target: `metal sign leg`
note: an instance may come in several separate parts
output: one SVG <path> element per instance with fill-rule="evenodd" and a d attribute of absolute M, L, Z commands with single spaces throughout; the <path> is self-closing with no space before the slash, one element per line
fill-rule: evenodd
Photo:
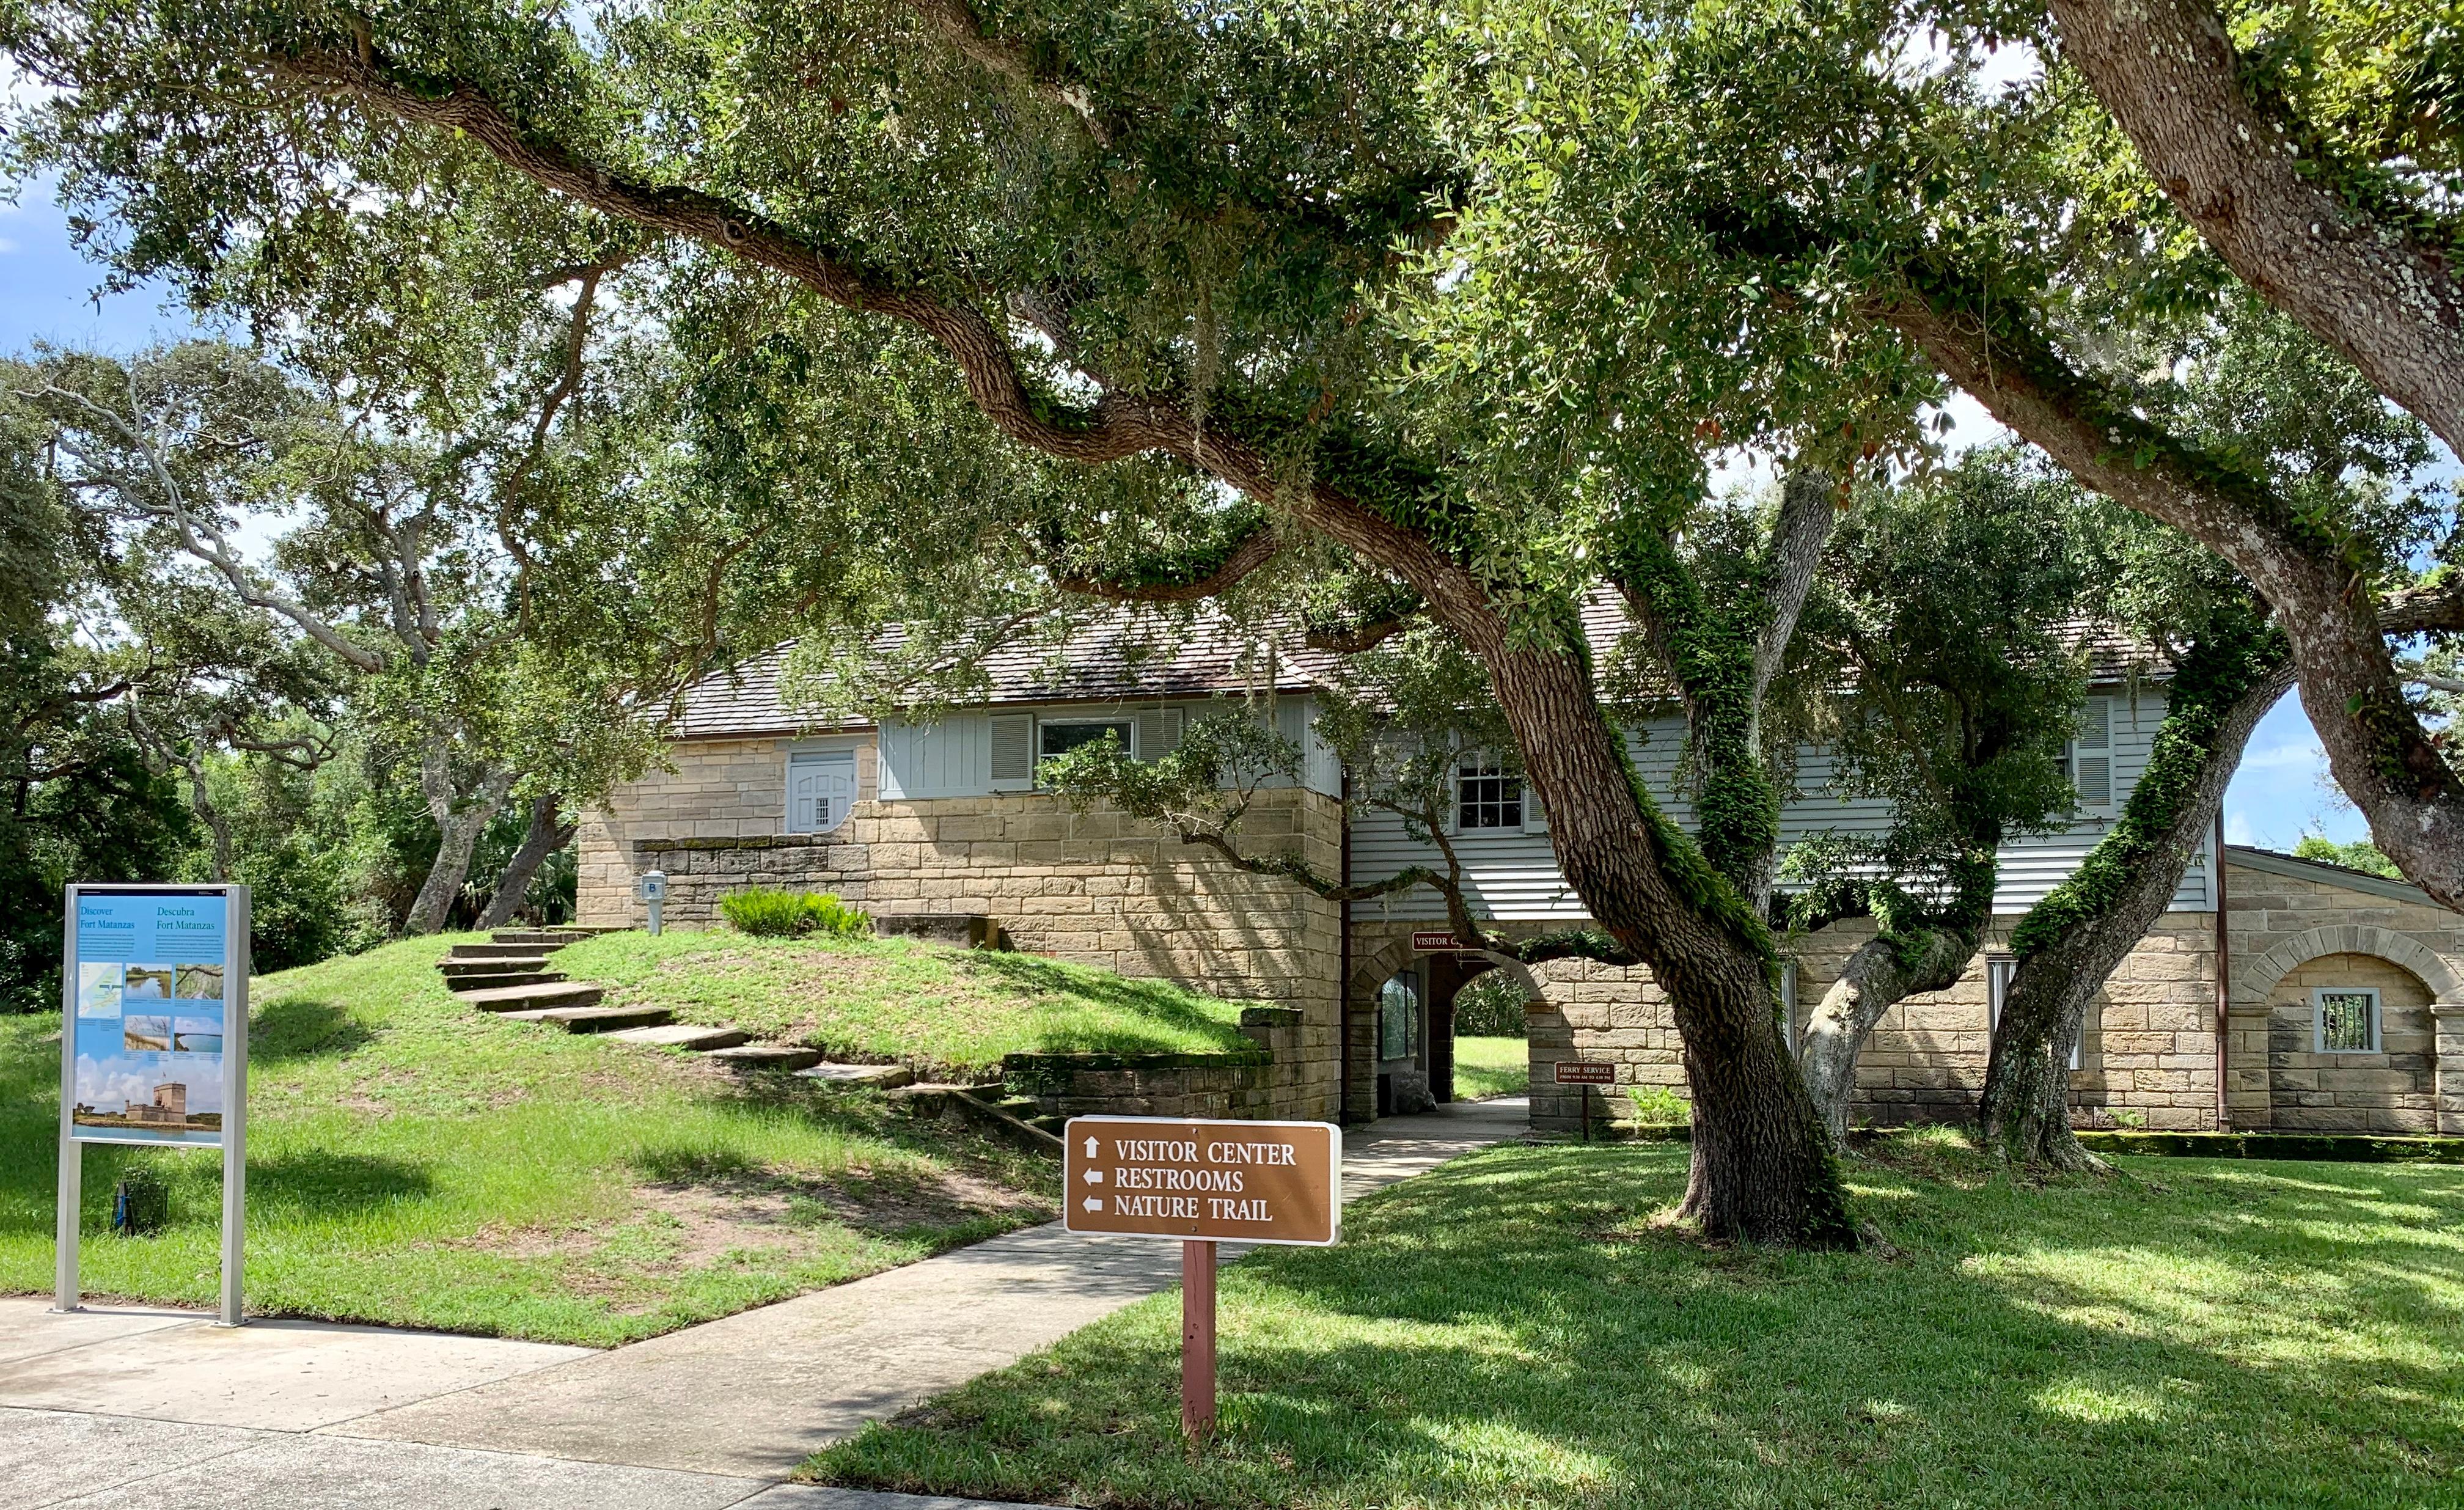
<path fill-rule="evenodd" d="M 77 1140 L 63 1135 L 58 1151 L 55 1288 L 55 1311 L 71 1312 L 79 1308 L 80 1295 L 78 1244 L 81 1210 L 81 1176 L 82 1146 Z M 70 1019 L 69 1031 L 74 1032 L 74 1018 Z"/>

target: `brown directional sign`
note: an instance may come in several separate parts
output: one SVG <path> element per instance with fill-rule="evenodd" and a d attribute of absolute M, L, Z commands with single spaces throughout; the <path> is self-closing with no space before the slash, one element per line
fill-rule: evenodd
<path fill-rule="evenodd" d="M 1329 1246 L 1339 1239 L 1341 1133 L 1328 1123 L 1094 1116 L 1070 1119 L 1065 1130 L 1066 1229 L 1071 1233 Z"/>
<path fill-rule="evenodd" d="M 1614 1084 L 1614 1066 L 1605 1062 L 1561 1061 L 1554 1064 L 1554 1083 L 1558 1084 Z"/>

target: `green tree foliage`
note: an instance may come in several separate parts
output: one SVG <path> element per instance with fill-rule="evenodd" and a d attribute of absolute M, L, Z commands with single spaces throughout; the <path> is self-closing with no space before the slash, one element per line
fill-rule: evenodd
<path fill-rule="evenodd" d="M 2366 841 L 2333 841 L 2319 833 L 2306 833 L 2297 843 L 2292 854 L 2298 857 L 2392 879 L 2399 877 L 2399 872 L 2384 854 Z"/>

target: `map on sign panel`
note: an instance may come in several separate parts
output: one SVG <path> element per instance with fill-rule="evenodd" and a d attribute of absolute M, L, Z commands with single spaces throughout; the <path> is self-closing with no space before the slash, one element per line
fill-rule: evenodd
<path fill-rule="evenodd" d="M 1331 1124 L 1116 1117 L 1072 1118 L 1066 1127 L 1066 1229 L 1078 1234 L 1313 1245 L 1330 1245 L 1339 1239 L 1341 1131 Z"/>

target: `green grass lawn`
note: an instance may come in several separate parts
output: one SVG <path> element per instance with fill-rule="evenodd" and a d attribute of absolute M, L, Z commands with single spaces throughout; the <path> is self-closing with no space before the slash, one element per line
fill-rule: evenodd
<path fill-rule="evenodd" d="M 427 938 L 259 979 L 253 989 L 247 1294 L 253 1310 L 610 1346 L 913 1260 L 1049 1215 L 1056 1185 L 1047 1164 L 936 1125 L 911 1123 L 875 1093 L 831 1091 L 801 1082 L 748 1087 L 705 1061 L 488 1017 L 454 1002 L 432 965 L 453 940 Z M 209 1150 L 141 1150 L 97 1146 L 86 1150 L 83 1267 L 89 1294 L 146 1302 L 209 1302 L 216 1292 L 219 1156 Z M 0 1291 L 44 1292 L 52 1285 L 58 1017 L 0 1018 Z M 107 1235 L 110 1190 L 123 1165 L 143 1158 L 172 1182 L 172 1222 L 161 1236 L 122 1240 Z"/>
<path fill-rule="evenodd" d="M 912 1063 L 928 1074 L 955 1077 L 997 1069 L 1004 1054 L 1023 1051 L 1194 1052 L 1255 1049 L 1237 1030 L 1240 1007 L 1162 980 L 1127 978 L 1105 971 L 1016 952 L 956 949 L 907 939 L 778 939 L 715 930 L 611 934 L 571 946 L 557 956 L 557 967 L 572 977 L 609 985 L 611 1002 L 666 1006 L 681 1020 L 738 1026 L 764 1039 L 809 1044 L 844 1061 Z"/>
<path fill-rule="evenodd" d="M 1341 1248 L 1268 1250 L 1225 1270 L 1221 1290 L 1222 1434 L 1196 1455 L 1176 1440 L 1177 1296 L 1154 1298 L 814 1459 L 804 1473 L 825 1482 L 1040 1502 L 1153 1507 L 2062 1506 L 2417 1506 L 2464 1504 L 2464 1168 L 2135 1159 L 2119 1178 L 2021 1186 L 1990 1176 L 1953 1136 L 1938 1131 L 1894 1137 L 1850 1171 L 1860 1212 L 1878 1222 L 1893 1249 L 1827 1257 L 1707 1248 L 1654 1219 L 1681 1196 L 1687 1154 L 1682 1145 L 1507 1147 L 1467 1158 L 1353 1206 Z"/>
<path fill-rule="evenodd" d="M 1524 1093 L 1529 1087 L 1529 1043 L 1522 1038 L 1463 1036 L 1455 1039 L 1455 1089 L 1458 1100 L 1472 1100 Z"/>

